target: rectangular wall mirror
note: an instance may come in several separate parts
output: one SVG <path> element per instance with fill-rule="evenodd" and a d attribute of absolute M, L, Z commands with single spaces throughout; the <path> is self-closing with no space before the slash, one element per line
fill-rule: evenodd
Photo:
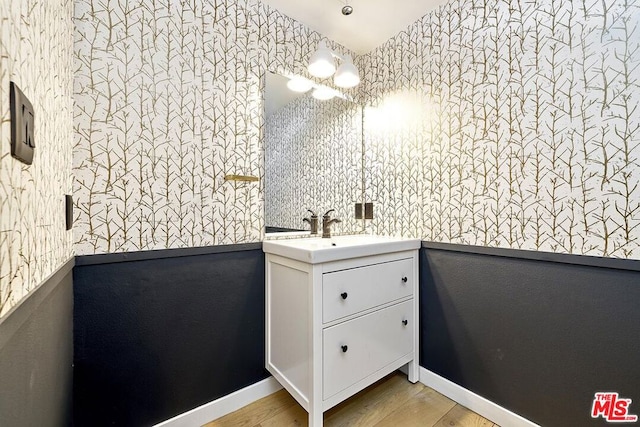
<path fill-rule="evenodd" d="M 321 228 L 322 214 L 331 208 L 336 210 L 330 215 L 343 221 L 332 227 L 334 233 L 339 234 L 363 232 L 364 221 L 355 219 L 355 204 L 363 201 L 363 153 L 362 108 L 358 104 L 340 97 L 327 100 L 316 100 L 309 91 L 305 93 L 294 92 L 287 88 L 288 77 L 268 72 L 265 78 L 265 125 L 264 129 L 265 149 L 265 217 L 266 233 L 309 233 L 309 225 L 302 220 L 311 215 L 307 210 L 312 210 L 319 215 L 319 228 Z"/>

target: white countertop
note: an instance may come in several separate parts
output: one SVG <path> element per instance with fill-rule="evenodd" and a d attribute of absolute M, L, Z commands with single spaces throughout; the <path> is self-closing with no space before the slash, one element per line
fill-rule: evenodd
<path fill-rule="evenodd" d="M 422 245 L 420 239 L 416 239 L 397 237 L 365 235 L 347 235 L 328 238 L 319 237 L 263 241 L 263 252 L 274 254 L 308 263 L 314 264 L 373 255 L 417 249 Z"/>

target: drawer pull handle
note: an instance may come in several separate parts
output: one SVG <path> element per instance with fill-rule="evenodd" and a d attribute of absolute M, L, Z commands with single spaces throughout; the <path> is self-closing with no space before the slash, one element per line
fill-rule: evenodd
<path fill-rule="evenodd" d="M 406 326 L 408 325 L 408 319 L 407 321 L 406 319 L 402 321 L 402 323 L 405 327 Z"/>
<path fill-rule="evenodd" d="M 342 294 L 341 292 L 341 296 L 343 300 L 346 300 L 348 296 L 348 293 L 347 292 L 343 292 Z"/>
<path fill-rule="evenodd" d="M 408 279 L 405 275 L 404 277 L 401 278 L 403 279 L 401 279 L 403 283 L 407 283 Z"/>
<path fill-rule="evenodd" d="M 348 346 L 346 345 L 342 345 L 341 348 L 343 353 L 346 353 L 348 349 Z"/>

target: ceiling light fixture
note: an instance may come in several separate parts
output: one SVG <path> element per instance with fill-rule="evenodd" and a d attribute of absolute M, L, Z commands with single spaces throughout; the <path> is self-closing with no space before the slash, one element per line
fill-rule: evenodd
<path fill-rule="evenodd" d="M 359 84 L 360 80 L 358 71 L 354 64 L 350 55 L 343 56 L 329 49 L 324 40 L 319 43 L 316 51 L 311 57 L 309 61 L 308 70 L 311 75 L 320 78 L 328 78 L 335 73 L 334 80 L 334 84 L 339 87 L 346 88 L 351 88 Z M 336 72 L 335 59 L 342 61 Z"/>
<path fill-rule="evenodd" d="M 334 74 L 336 70 L 335 62 L 333 56 L 333 52 L 329 50 L 324 41 L 321 41 L 318 45 L 316 52 L 312 56 L 309 61 L 308 68 L 309 73 L 314 76 L 320 78 L 327 78 Z"/>
<path fill-rule="evenodd" d="M 303 93 L 307 92 L 314 87 L 313 83 L 310 80 L 303 77 L 297 76 L 293 76 L 287 83 L 287 87 L 294 92 Z"/>
<path fill-rule="evenodd" d="M 336 91 L 326 86 L 317 86 L 312 93 L 312 96 L 316 99 L 323 101 L 329 100 L 334 98 L 337 94 Z"/>
<path fill-rule="evenodd" d="M 360 82 L 359 74 L 357 69 L 353 63 L 353 61 L 350 55 L 346 55 L 342 63 L 338 68 L 335 74 L 334 78 L 334 82 L 338 87 L 347 88 L 351 88 L 357 86 Z"/>

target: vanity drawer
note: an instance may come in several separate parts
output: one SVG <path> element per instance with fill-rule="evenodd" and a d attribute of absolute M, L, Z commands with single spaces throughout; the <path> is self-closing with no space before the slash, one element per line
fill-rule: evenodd
<path fill-rule="evenodd" d="M 370 375 L 389 364 L 410 353 L 413 349 L 413 300 L 409 300 L 323 330 L 323 399 L 327 399 Z"/>
<path fill-rule="evenodd" d="M 400 260 L 323 274 L 323 322 L 325 323 L 383 304 L 405 297 L 411 296 L 413 292 L 413 258 Z"/>

